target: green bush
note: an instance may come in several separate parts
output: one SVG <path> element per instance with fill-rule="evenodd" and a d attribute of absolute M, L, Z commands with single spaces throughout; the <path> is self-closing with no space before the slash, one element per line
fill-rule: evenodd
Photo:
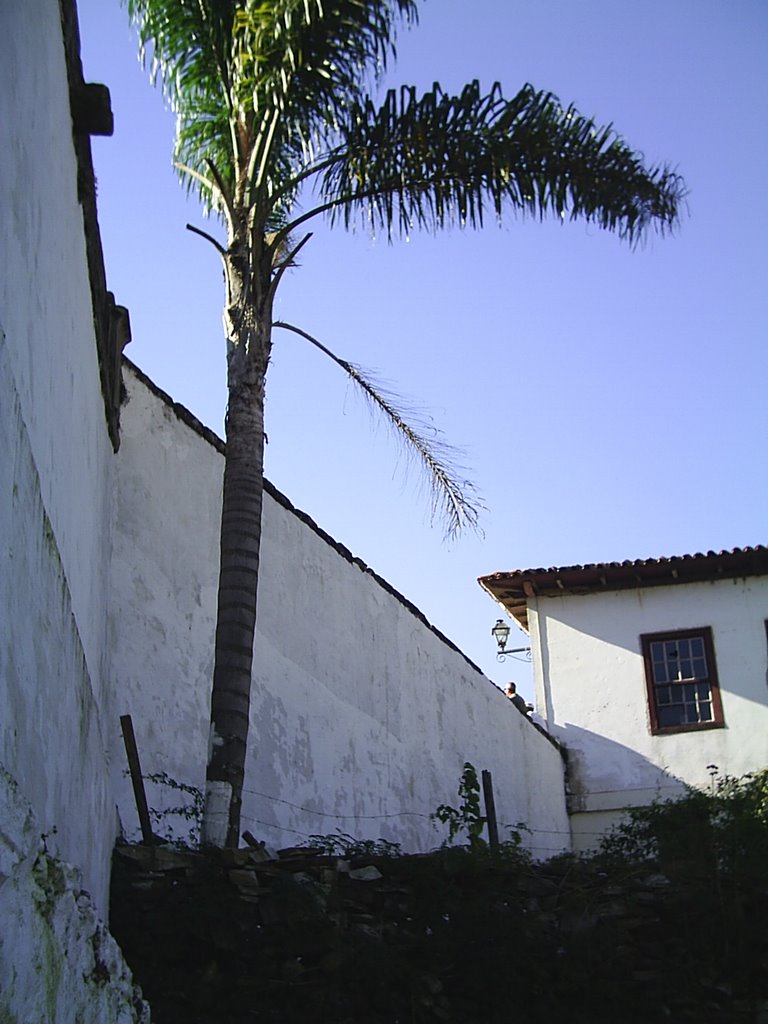
<path fill-rule="evenodd" d="M 603 841 L 600 855 L 611 861 L 653 865 L 674 880 L 724 880 L 746 881 L 765 876 L 768 863 L 768 768 L 739 778 L 713 775 L 711 790 L 691 789 L 681 798 L 630 810 L 627 821 L 617 826 Z"/>

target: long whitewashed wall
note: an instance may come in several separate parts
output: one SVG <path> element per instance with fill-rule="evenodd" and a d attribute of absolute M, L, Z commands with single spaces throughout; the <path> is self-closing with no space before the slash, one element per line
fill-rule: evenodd
<path fill-rule="evenodd" d="M 78 169 L 74 152 L 59 4 L 54 0 L 31 0 L 23 5 L 0 3 L 0 178 L 3 190 L 0 220 L 0 524 L 2 571 L 0 575 L 0 761 L 19 786 L 50 838 L 48 847 L 83 868 L 86 884 L 101 910 L 106 914 L 110 849 L 116 832 L 106 759 L 106 726 L 109 716 L 106 664 L 106 597 L 110 543 L 112 455 L 101 393 L 81 209 L 77 193 Z"/>
<path fill-rule="evenodd" d="M 361 838 L 385 838 L 412 852 L 432 848 L 444 839 L 429 820 L 439 803 L 457 804 L 457 784 L 465 761 L 492 771 L 499 822 L 511 825 L 524 821 L 531 830 L 528 843 L 540 857 L 569 845 L 561 753 L 509 701 L 405 600 L 271 489 L 265 499 L 249 758 L 245 784 L 243 826 L 272 846 L 304 842 L 309 835 L 339 831 Z M 132 714 L 145 774 L 165 772 L 174 780 L 203 788 L 207 753 L 222 469 L 221 443 L 136 373 L 127 371 L 128 402 L 123 408 L 112 588 L 112 660 L 123 713 Z M 131 836 L 137 832 L 137 818 L 127 780 L 117 770 L 122 825 Z M 156 810 L 178 801 L 178 793 L 170 786 L 149 787 Z M 177 819 L 175 829 L 183 834 L 189 823 Z"/>
<path fill-rule="evenodd" d="M 106 926 L 111 853 L 118 826 L 107 751 L 111 709 L 106 638 L 114 455 L 108 433 L 100 377 L 83 212 L 77 196 L 82 168 L 75 153 L 61 12 L 73 32 L 75 6 L 68 0 L 27 0 L 23 3 L 0 3 L 0 526 L 0 1020 L 8 1024 L 126 1024 L 148 1020 L 147 1009 Z"/>

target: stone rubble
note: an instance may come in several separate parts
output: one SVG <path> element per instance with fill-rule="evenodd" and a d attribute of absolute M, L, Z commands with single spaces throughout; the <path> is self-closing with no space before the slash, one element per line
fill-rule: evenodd
<path fill-rule="evenodd" d="M 290 848 L 266 859 L 259 848 L 189 853 L 162 847 L 124 846 L 116 849 L 113 877 L 112 927 L 150 1003 L 156 1024 L 243 1024 L 253 1021 L 312 1024 L 421 1024 L 444 1020 L 472 1024 L 553 1021 L 646 1024 L 671 1020 L 701 1024 L 768 1024 L 768 935 L 747 923 L 766 920 L 768 889 L 734 894 L 720 921 L 716 904 L 704 907 L 701 896 L 659 874 L 636 871 L 618 880 L 584 863 L 565 858 L 543 865 L 478 859 L 459 849 L 402 857 L 337 857 L 316 849 Z"/>

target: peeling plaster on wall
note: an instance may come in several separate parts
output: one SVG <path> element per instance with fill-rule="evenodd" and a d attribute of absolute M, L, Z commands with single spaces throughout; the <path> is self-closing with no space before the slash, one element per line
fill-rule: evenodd
<path fill-rule="evenodd" d="M 131 714 L 144 773 L 164 772 L 203 791 L 208 748 L 217 563 L 218 491 L 221 485 L 220 459 L 208 444 L 190 431 L 172 431 L 179 421 L 159 402 L 150 408 L 148 391 L 131 389 L 122 411 L 121 443 L 115 489 L 115 519 L 111 567 L 112 602 L 109 633 L 118 715 Z M 113 767 L 112 782 L 120 810 L 122 828 L 127 835 L 137 835 L 138 823 L 118 720 L 109 736 Z M 164 801 L 162 789 L 150 793 L 154 807 Z M 148 457 L 153 471 L 144 472 L 144 458 Z M 165 803 L 177 802 L 172 792 Z M 125 595 L 130 593 L 130 608 L 126 605 Z M 149 437 L 138 425 L 146 426 Z"/>
<path fill-rule="evenodd" d="M 111 524 L 112 451 L 107 432 L 96 351 L 91 291 L 86 262 L 82 212 L 77 193 L 78 165 L 74 149 L 58 0 L 28 0 L 22 14 L 15 4 L 0 4 L 0 123 L 3 133 L 0 164 L 4 193 L 0 216 L 0 392 L 0 532 L 3 567 L 0 577 L 0 619 L 4 636 L 0 652 L 0 759 L 11 767 L 46 831 L 57 825 L 55 848 L 64 859 L 81 864 L 97 905 L 106 913 L 110 853 L 115 819 L 105 762 L 106 732 L 111 713 L 107 671 L 106 602 Z"/>
<path fill-rule="evenodd" d="M 57 829 L 50 845 L 65 858 L 79 862 L 100 907 L 106 912 L 109 872 L 109 855 L 115 832 L 114 802 L 109 790 L 102 716 L 72 603 L 69 582 L 62 563 L 57 538 L 43 500 L 40 481 L 7 360 L 7 349 L 0 335 L 0 450 L 13 457 L 0 460 L 0 492 L 8 498 L 0 507 L 0 535 L 3 539 L 3 558 L 9 569 L 0 573 L 0 621 L 5 623 L 0 655 L 0 760 L 12 765 L 26 798 L 34 805 L 45 830 Z"/>
<path fill-rule="evenodd" d="M 504 695 L 406 600 L 269 487 L 265 496 L 249 759 L 246 768 L 242 825 L 273 845 L 299 842 L 309 834 L 343 831 L 364 838 L 386 838 L 416 852 L 438 846 L 442 838 L 428 818 L 440 803 L 454 803 L 464 761 L 493 771 L 499 820 L 511 825 L 525 819 L 535 830 L 537 853 L 563 849 L 569 842 L 560 752 L 508 703 Z M 144 771 L 166 770 L 174 778 L 202 788 L 206 757 L 217 575 L 222 443 L 126 363 L 127 404 L 123 407 L 113 554 L 112 659 L 125 709 L 132 712 Z M 122 821 L 128 835 L 136 835 L 136 814 L 127 781 L 116 777 Z M 297 617 L 308 626 L 298 649 L 289 629 Z"/>
<path fill-rule="evenodd" d="M 79 871 L 49 854 L 51 835 L 42 835 L 40 824 L 12 777 L 0 766 L 0 921 L 0 1022 L 8 1024 L 149 1024 L 149 1011 L 114 940 L 100 921 Z"/>
<path fill-rule="evenodd" d="M 0 956 L 0 1021 L 4 1024 L 128 1024 L 146 1020 L 116 946 L 99 920 L 107 917 L 110 863 L 117 821 L 106 752 L 113 711 L 108 666 L 107 611 L 112 512 L 113 456 L 105 415 L 84 231 L 87 220 L 78 189 L 81 166 L 75 153 L 62 30 L 62 13 L 74 20 L 73 0 L 26 0 L 24 4 L 0 3 L 0 176 L 4 195 L 0 210 L 0 503 L 0 766 Z M 99 239 L 94 217 L 90 219 L 91 245 Z"/>
<path fill-rule="evenodd" d="M 0 328 L 5 335 L 7 352 L 3 374 L 10 372 L 40 482 L 43 501 L 55 535 L 94 685 L 101 688 L 106 640 L 103 607 L 108 562 L 112 452 L 106 428 L 94 333 L 92 301 L 86 260 L 82 210 L 77 195 L 78 169 L 73 144 L 59 6 L 56 0 L 27 0 L 22 18 L 15 4 L 0 4 L 0 123 L 3 127 L 3 144 L 0 148 L 0 179 L 4 186 L 3 210 L 0 216 Z"/>

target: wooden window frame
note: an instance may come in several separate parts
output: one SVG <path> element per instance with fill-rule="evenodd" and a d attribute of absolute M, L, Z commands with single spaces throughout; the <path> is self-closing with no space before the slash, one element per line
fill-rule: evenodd
<path fill-rule="evenodd" d="M 707 626 L 693 629 L 673 630 L 641 635 L 640 639 L 645 671 L 646 694 L 650 720 L 650 730 L 653 735 L 663 735 L 723 728 L 725 724 L 723 715 L 714 645 L 711 627 Z M 669 726 L 661 726 L 659 722 L 656 695 L 656 683 L 651 655 L 651 644 L 655 642 L 674 641 L 699 637 L 703 639 L 708 671 L 708 680 L 712 711 L 712 719 L 707 721 Z"/>

